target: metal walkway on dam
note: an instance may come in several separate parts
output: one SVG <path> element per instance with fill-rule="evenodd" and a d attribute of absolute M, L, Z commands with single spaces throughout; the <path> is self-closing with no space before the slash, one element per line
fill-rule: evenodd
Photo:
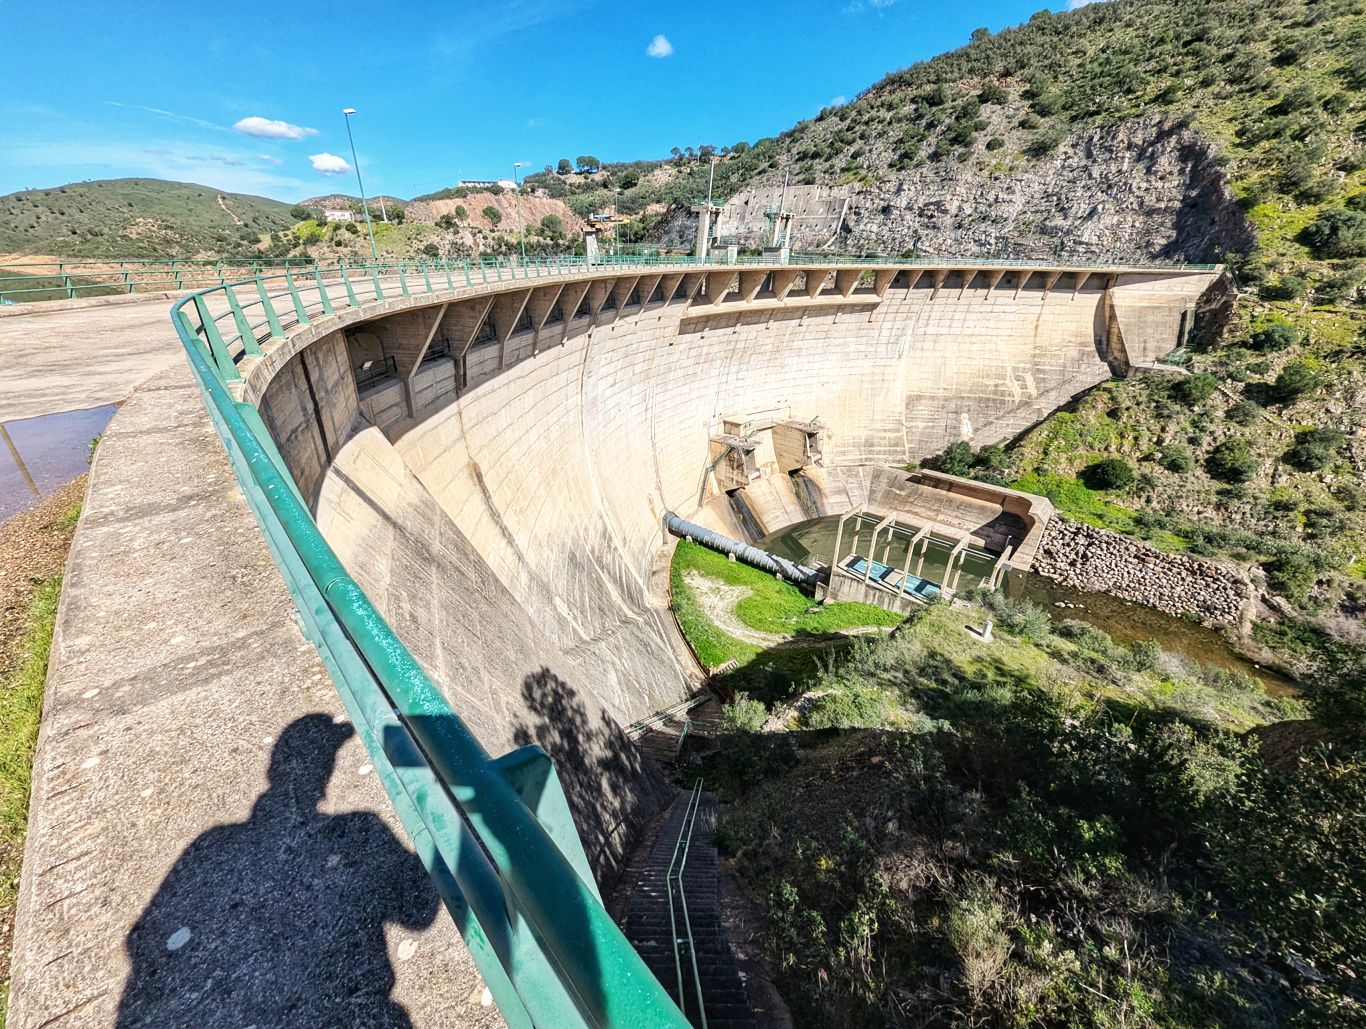
<path fill-rule="evenodd" d="M 1050 266 L 984 262 L 799 260 L 783 265 L 636 258 L 310 268 L 219 285 L 177 299 L 171 319 L 189 365 L 162 362 L 120 410 L 99 450 L 63 598 L 39 749 L 15 949 L 11 1025 L 209 1024 L 348 1023 L 576 1026 L 687 1025 L 683 1013 L 604 909 L 599 889 L 669 793 L 619 728 L 684 696 L 695 673 L 651 591 L 666 509 L 694 517 L 713 416 L 786 404 L 829 419 L 836 465 L 894 464 L 968 433 L 1003 431 L 1111 374 L 1111 362 L 1142 363 L 1170 350 L 1218 268 Z M 96 361 L 102 325 L 145 318 L 147 304 L 65 308 L 85 325 L 81 344 Z M 383 380 L 357 390 L 358 357 L 379 361 Z M 7 310 L 0 337 L 16 325 L 62 317 Z M 852 474 L 841 480 L 848 508 L 862 503 Z"/>

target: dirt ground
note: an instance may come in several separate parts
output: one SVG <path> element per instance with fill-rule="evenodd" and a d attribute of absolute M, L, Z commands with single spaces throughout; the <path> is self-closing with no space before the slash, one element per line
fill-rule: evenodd
<path fill-rule="evenodd" d="M 74 534 L 75 524 L 63 527 L 59 524 L 66 513 L 84 498 L 87 476 L 82 475 L 41 499 L 39 504 L 0 523 L 0 673 L 9 672 L 17 661 L 17 646 L 24 629 L 35 581 L 61 573 Z"/>

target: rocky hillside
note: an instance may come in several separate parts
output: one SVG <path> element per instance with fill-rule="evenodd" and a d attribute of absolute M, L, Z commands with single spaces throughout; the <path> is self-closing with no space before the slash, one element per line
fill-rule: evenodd
<path fill-rule="evenodd" d="M 266 234 L 293 225 L 289 205 L 265 198 L 221 192 L 206 186 L 153 179 L 96 180 L 0 196 L 0 253 L 55 255 L 73 257 L 236 256 L 253 252 Z"/>

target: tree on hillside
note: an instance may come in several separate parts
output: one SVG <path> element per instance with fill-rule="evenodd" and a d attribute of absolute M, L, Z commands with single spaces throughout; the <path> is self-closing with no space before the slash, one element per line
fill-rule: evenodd
<path fill-rule="evenodd" d="M 573 170 L 573 166 L 568 158 L 562 158 L 558 160 L 557 170 L 558 174 L 563 175 L 570 174 Z"/>
<path fill-rule="evenodd" d="M 1317 257 L 1329 259 L 1347 259 L 1366 256 L 1366 213 L 1353 210 L 1332 209 L 1322 213 L 1300 233 L 1300 240 L 1312 250 Z"/>
<path fill-rule="evenodd" d="M 295 205 L 289 210 L 290 217 L 297 221 L 311 220 L 319 216 L 318 214 L 309 208 L 299 205 Z"/>
<path fill-rule="evenodd" d="M 576 158 L 576 166 L 578 171 L 582 173 L 596 172 L 600 170 L 601 166 L 601 162 L 594 156 L 588 155 L 581 155 Z"/>
<path fill-rule="evenodd" d="M 502 219 L 502 214 L 496 207 L 489 205 L 484 208 L 482 212 L 485 218 L 489 221 L 492 226 L 496 228 Z"/>

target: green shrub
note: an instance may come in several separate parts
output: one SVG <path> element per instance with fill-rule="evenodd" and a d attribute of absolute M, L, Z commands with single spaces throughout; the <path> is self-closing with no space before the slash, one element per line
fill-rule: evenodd
<path fill-rule="evenodd" d="M 1210 476 L 1225 482 L 1235 484 L 1248 482 L 1254 477 L 1258 468 L 1258 463 L 1252 455 L 1249 441 L 1242 438 L 1229 438 L 1216 445 L 1206 460 L 1206 466 Z"/>
<path fill-rule="evenodd" d="M 974 459 L 974 455 L 971 445 L 965 441 L 960 440 L 950 445 L 936 458 L 929 462 L 935 469 L 946 474 L 961 476 L 967 476 Z"/>
<path fill-rule="evenodd" d="M 1218 390 L 1219 380 L 1210 373 L 1200 372 L 1178 380 L 1173 386 L 1171 392 L 1174 397 L 1192 407 L 1198 406 L 1206 401 Z"/>
<path fill-rule="evenodd" d="M 1274 591 L 1294 601 L 1303 602 L 1317 581 L 1319 572 L 1314 562 L 1305 555 L 1297 553 L 1288 553 L 1262 565 L 1267 574 L 1268 583 Z"/>
<path fill-rule="evenodd" d="M 482 214 L 491 225 L 496 228 L 502 220 L 502 215 L 498 208 L 490 205 L 482 209 Z"/>
<path fill-rule="evenodd" d="M 1299 333 L 1291 324 L 1281 321 L 1273 321 L 1262 325 L 1251 334 L 1248 344 L 1254 349 L 1265 352 L 1279 351 L 1286 349 L 1299 341 Z"/>
<path fill-rule="evenodd" d="M 1270 386 L 1269 395 L 1276 403 L 1289 404 L 1302 395 L 1318 387 L 1318 380 L 1309 366 L 1301 362 L 1294 362 L 1284 367 Z"/>
<path fill-rule="evenodd" d="M 1159 463 L 1164 469 L 1176 473 L 1186 473 L 1192 471 L 1196 465 L 1191 448 L 1183 444 L 1173 443 L 1164 446 L 1159 457 Z"/>
<path fill-rule="evenodd" d="M 871 684 L 857 683 L 848 685 L 828 687 L 826 692 L 812 698 L 801 718 L 801 725 L 811 729 L 885 726 L 899 706 L 894 696 Z"/>
<path fill-rule="evenodd" d="M 1006 632 L 1036 644 L 1041 644 L 1047 640 L 1051 632 L 1051 619 L 1044 609 L 1028 601 L 1008 598 L 999 591 L 984 591 L 977 599 L 991 612 L 998 627 Z"/>
<path fill-rule="evenodd" d="M 1325 468 L 1335 460 L 1345 439 L 1344 433 L 1331 428 L 1316 428 L 1297 433 L 1294 444 L 1285 454 L 1285 461 L 1301 471 L 1316 471 Z"/>
<path fill-rule="evenodd" d="M 1234 423 L 1245 427 L 1257 423 L 1262 417 L 1263 409 L 1251 400 L 1244 399 L 1237 402 L 1228 409 L 1226 417 Z"/>
<path fill-rule="evenodd" d="M 747 694 L 742 692 L 737 694 L 733 703 L 724 705 L 722 710 L 721 733 L 728 735 L 739 733 L 756 733 L 760 731 L 767 717 L 767 709 L 761 701 L 752 698 Z"/>
<path fill-rule="evenodd" d="M 1135 476 L 1132 466 L 1122 458 L 1110 457 L 1093 463 L 1082 470 L 1079 476 L 1088 488 L 1095 490 L 1113 490 L 1122 489 L 1132 484 Z"/>
<path fill-rule="evenodd" d="M 1322 213 L 1299 234 L 1299 240 L 1309 247 L 1316 257 L 1327 259 L 1340 259 L 1366 256 L 1366 212 L 1338 209 L 1330 209 Z"/>
<path fill-rule="evenodd" d="M 1010 93 L 1006 88 L 994 79 L 985 81 L 978 95 L 978 99 L 982 105 L 1000 105 L 1009 101 Z"/>

